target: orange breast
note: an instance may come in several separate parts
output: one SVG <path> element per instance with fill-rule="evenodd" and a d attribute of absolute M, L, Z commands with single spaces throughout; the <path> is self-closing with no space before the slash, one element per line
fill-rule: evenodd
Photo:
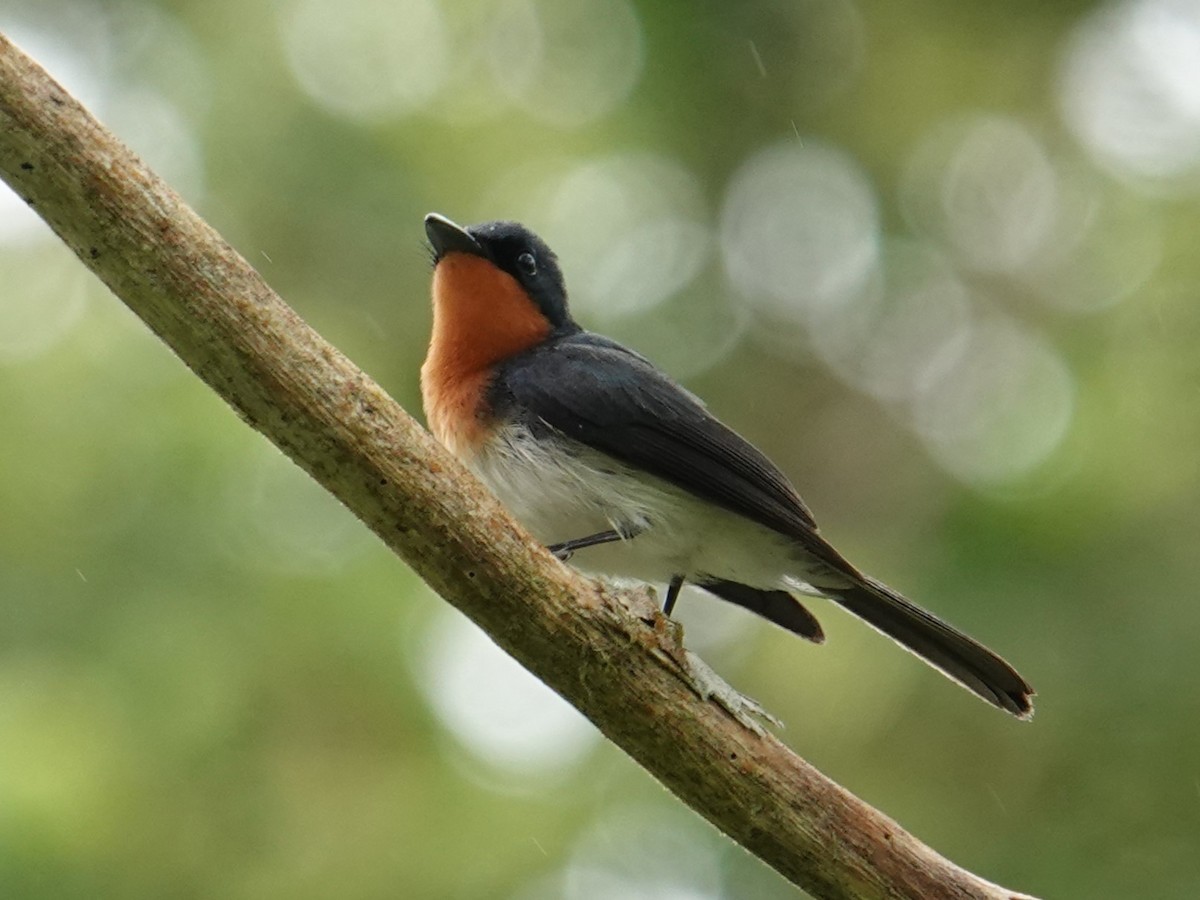
<path fill-rule="evenodd" d="M 462 459 L 469 459 L 491 432 L 494 423 L 484 401 L 496 363 L 545 341 L 552 327 L 517 281 L 488 261 L 470 254 L 450 253 L 438 263 L 433 276 L 433 330 L 429 352 L 420 372 L 423 402 L 430 428 L 440 441 Z"/>

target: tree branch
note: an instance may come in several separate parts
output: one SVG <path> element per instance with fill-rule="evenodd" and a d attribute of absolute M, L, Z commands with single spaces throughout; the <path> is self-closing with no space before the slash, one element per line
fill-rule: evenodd
<path fill-rule="evenodd" d="M 615 591 L 580 577 L 541 549 L 476 481 L 367 376 L 305 324 L 216 232 L 32 61 L 0 34 L 0 173 L 94 272 L 213 390 L 348 507 L 443 597 L 477 623 L 504 649 L 583 712 L 598 728 L 692 808 L 792 881 L 820 898 L 1020 898 L 955 866 L 797 757 L 773 737 L 746 727 L 689 686 L 677 631 L 662 618 L 646 593 Z"/>

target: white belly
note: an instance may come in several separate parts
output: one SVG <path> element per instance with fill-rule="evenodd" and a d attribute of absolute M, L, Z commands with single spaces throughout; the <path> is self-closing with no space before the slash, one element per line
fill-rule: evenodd
<path fill-rule="evenodd" d="M 612 530 L 638 534 L 630 539 L 579 550 L 570 562 L 585 571 L 660 584 L 679 574 L 692 581 L 711 576 L 762 588 L 795 588 L 807 578 L 792 541 L 743 517 L 703 501 L 661 479 L 635 474 L 631 468 L 582 444 L 573 444 L 575 454 L 535 440 L 525 427 L 513 426 L 503 430 L 468 464 L 539 541 L 549 545 Z"/>

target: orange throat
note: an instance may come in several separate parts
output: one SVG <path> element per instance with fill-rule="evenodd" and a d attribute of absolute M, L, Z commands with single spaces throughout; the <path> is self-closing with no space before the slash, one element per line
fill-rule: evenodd
<path fill-rule="evenodd" d="M 450 253 L 437 263 L 432 281 L 433 327 L 430 349 L 420 372 L 423 403 L 428 423 L 435 436 L 460 459 L 469 460 L 490 435 L 494 425 L 486 405 L 486 394 L 496 363 L 541 344 L 551 333 L 551 325 L 517 281 L 484 258 L 462 253 Z"/>

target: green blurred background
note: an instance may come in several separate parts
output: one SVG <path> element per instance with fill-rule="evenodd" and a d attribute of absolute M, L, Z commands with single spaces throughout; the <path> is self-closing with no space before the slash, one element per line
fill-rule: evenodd
<path fill-rule="evenodd" d="M 980 703 L 863 626 L 820 603 L 829 641 L 819 649 L 695 594 L 680 602 L 689 640 L 724 676 L 786 720 L 789 745 L 959 863 L 1005 885 L 1053 898 L 1200 897 L 1200 608 L 1197 604 L 1200 432 L 1200 5 L 1194 0 L 982 3 L 825 0 L 686 4 L 637 0 L 281 0 L 277 2 L 0 0 L 0 25 L 178 188 L 306 318 L 413 410 L 430 317 L 421 215 L 435 209 L 463 222 L 519 217 L 560 252 L 579 320 L 657 359 L 792 474 L 831 539 L 855 561 L 1003 652 L 1039 689 L 1037 719 L 1022 725 Z M 793 897 L 798 892 L 692 815 L 427 589 L 348 514 L 232 414 L 74 260 L 5 187 L 0 193 L 0 895 L 5 897 L 475 898 L 625 900 Z"/>

